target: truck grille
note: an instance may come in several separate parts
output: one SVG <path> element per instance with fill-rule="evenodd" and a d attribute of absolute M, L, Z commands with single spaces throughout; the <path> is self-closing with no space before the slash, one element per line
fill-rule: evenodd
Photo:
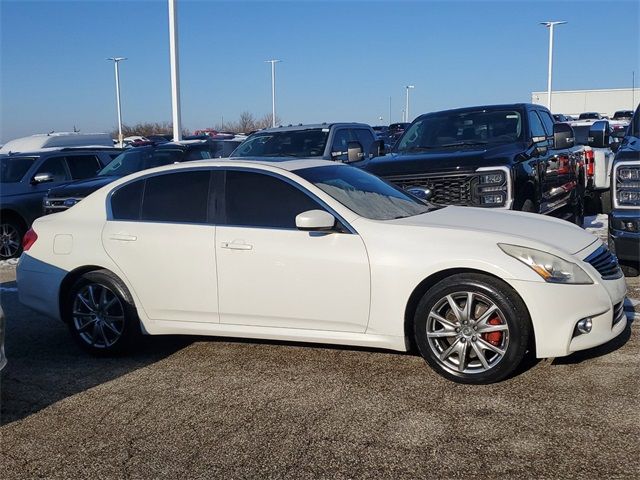
<path fill-rule="evenodd" d="M 416 175 L 412 175 L 403 175 L 385 176 L 384 179 L 404 189 L 415 187 L 429 188 L 432 192 L 432 196 L 429 200 L 436 204 L 451 205 L 472 205 L 471 184 L 471 175 Z"/>
<path fill-rule="evenodd" d="M 585 261 L 593 266 L 599 273 L 604 280 L 608 280 L 621 278 L 622 272 L 618 264 L 617 258 L 603 245 L 586 258 Z"/>

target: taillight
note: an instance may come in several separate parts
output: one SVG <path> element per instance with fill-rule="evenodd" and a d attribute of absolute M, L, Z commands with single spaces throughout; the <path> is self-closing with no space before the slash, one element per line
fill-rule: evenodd
<path fill-rule="evenodd" d="M 595 169 L 594 166 L 594 152 L 591 150 L 589 150 L 584 152 L 587 169 L 586 168 L 587 174 L 587 176 L 592 177 L 594 174 Z"/>
<path fill-rule="evenodd" d="M 23 251 L 28 251 L 30 248 L 36 241 L 38 237 L 36 233 L 33 229 L 29 229 L 24 236 L 22 244 L 23 244 Z"/>

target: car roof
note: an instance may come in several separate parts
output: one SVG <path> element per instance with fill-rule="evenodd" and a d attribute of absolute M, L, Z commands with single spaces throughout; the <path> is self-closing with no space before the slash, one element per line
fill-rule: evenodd
<path fill-rule="evenodd" d="M 304 124 L 281 126 L 266 129 L 255 132 L 255 134 L 272 132 L 295 131 L 313 129 L 321 129 L 325 128 L 328 129 L 335 126 L 351 126 L 364 127 L 369 128 L 369 125 L 363 123 L 351 122 L 336 122 L 332 123 Z"/>
<path fill-rule="evenodd" d="M 101 151 L 108 152 L 121 152 L 125 150 L 117 147 L 109 147 L 97 145 L 97 146 L 67 147 L 49 147 L 31 151 L 19 152 L 12 153 L 12 152 L 5 153 L 4 155 L 10 157 L 37 157 L 53 153 L 71 153 L 76 152 L 80 153 L 85 152 L 97 152 Z"/>
<path fill-rule="evenodd" d="M 514 109 L 518 110 L 528 108 L 547 108 L 543 106 L 527 103 L 513 103 L 511 104 L 481 105 L 454 109 L 450 109 L 442 110 L 434 112 L 430 112 L 420 115 L 421 116 L 444 113 L 447 112 L 460 113 L 476 111 L 483 110 L 497 110 Z"/>

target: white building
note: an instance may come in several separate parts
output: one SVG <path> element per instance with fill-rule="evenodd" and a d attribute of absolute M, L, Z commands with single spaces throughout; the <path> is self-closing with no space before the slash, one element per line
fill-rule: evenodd
<path fill-rule="evenodd" d="M 564 91 L 553 91 L 551 109 L 553 113 L 560 113 L 568 115 L 578 115 L 583 112 L 597 112 L 601 114 L 611 116 L 618 110 L 634 110 L 640 100 L 640 88 L 622 88 L 620 89 L 578 90 Z M 531 93 L 531 103 L 547 106 L 547 91 Z"/>

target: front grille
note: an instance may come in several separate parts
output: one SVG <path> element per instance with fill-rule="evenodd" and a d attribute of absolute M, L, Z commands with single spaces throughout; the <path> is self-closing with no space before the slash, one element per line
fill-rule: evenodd
<path fill-rule="evenodd" d="M 586 258 L 585 261 L 593 266 L 598 272 L 604 280 L 609 280 L 621 278 L 622 272 L 618 264 L 617 258 L 603 245 Z"/>
<path fill-rule="evenodd" d="M 433 193 L 429 200 L 433 203 L 447 205 L 472 205 L 471 175 L 462 174 L 445 176 L 441 175 L 435 175 L 413 174 L 411 175 L 405 175 L 385 176 L 384 179 L 404 189 L 415 187 L 429 188 Z"/>
<path fill-rule="evenodd" d="M 613 316 L 613 320 L 612 325 L 616 325 L 621 320 L 626 318 L 626 315 L 624 309 L 624 301 L 619 303 L 614 306 Z"/>

